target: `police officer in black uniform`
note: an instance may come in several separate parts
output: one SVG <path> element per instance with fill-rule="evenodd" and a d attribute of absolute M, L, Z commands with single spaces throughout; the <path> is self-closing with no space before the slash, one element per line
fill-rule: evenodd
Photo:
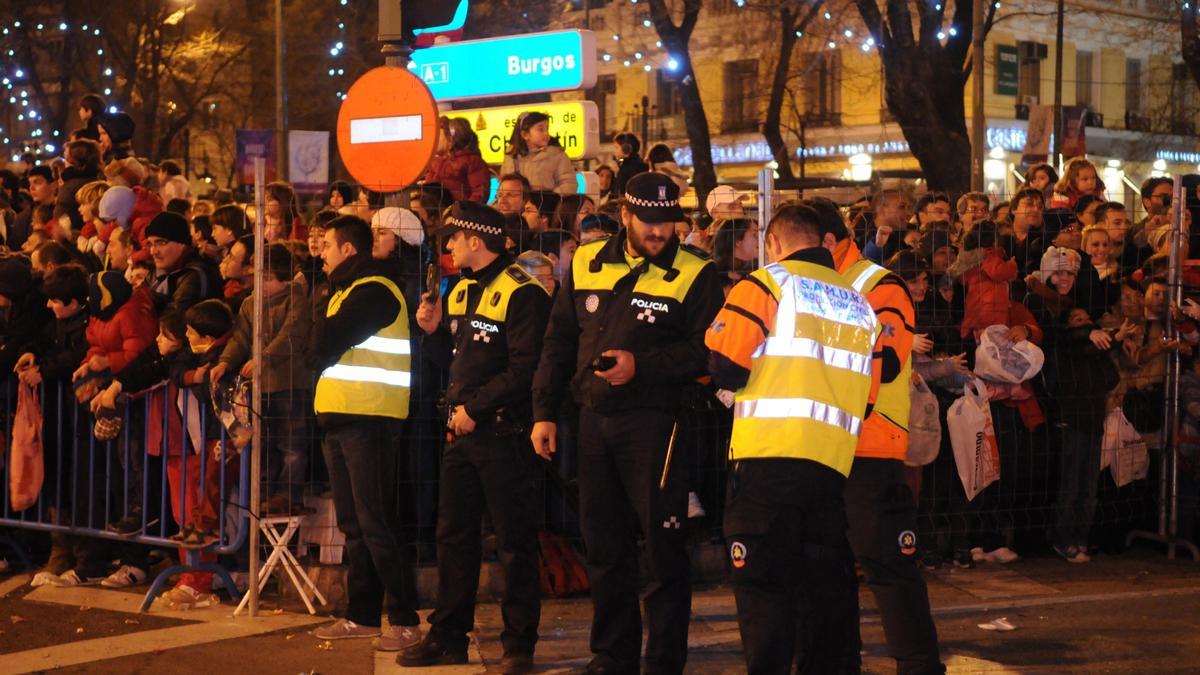
<path fill-rule="evenodd" d="M 687 461 L 678 451 L 669 453 L 682 388 L 706 370 L 705 330 L 722 305 L 723 295 L 715 266 L 702 253 L 679 244 L 673 224 L 684 220 L 676 184 L 663 174 L 641 173 L 629 179 L 621 205 L 622 232 L 580 247 L 555 299 L 534 384 L 534 427 L 531 437 L 536 452 L 547 460 L 555 451 L 555 413 L 568 388 L 580 406 L 578 461 L 581 527 L 587 551 L 587 566 L 594 608 L 591 642 L 593 656 L 586 673 L 639 673 L 642 625 L 638 604 L 638 534 L 644 535 L 649 574 L 645 599 L 647 622 L 646 673 L 680 673 L 685 665 L 691 599 L 689 561 L 686 549 Z"/>
<path fill-rule="evenodd" d="M 523 673 L 531 671 L 540 615 L 536 488 L 537 464 L 524 440 L 531 413 L 530 389 L 551 304 L 549 293 L 505 252 L 504 215 L 489 207 L 460 201 L 438 234 L 447 238 L 448 247 L 463 276 L 446 297 L 444 320 L 441 297 L 426 296 L 417 313 L 417 323 L 429 335 L 426 349 L 454 349 L 447 392 L 449 441 L 441 460 L 437 536 L 439 581 L 437 604 L 427 637 L 419 644 L 401 653 L 396 661 L 406 667 L 467 663 L 468 632 L 472 630 L 481 560 L 480 522 L 486 504 L 495 528 L 499 558 L 505 573 L 505 592 L 501 607 L 504 623 L 502 673 Z"/>

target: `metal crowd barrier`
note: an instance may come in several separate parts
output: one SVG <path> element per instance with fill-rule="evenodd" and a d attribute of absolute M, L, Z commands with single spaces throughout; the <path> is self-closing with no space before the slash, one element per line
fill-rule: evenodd
<path fill-rule="evenodd" d="M 151 396 L 130 399 L 124 411 L 120 437 L 111 441 L 98 441 L 93 433 L 94 419 L 86 404 L 77 404 L 70 386 L 65 383 L 45 383 L 37 388 L 43 411 L 43 463 L 45 475 L 37 503 L 21 511 L 13 511 L 10 492 L 12 461 L 3 462 L 3 508 L 0 512 L 0 527 L 62 533 L 105 541 L 177 549 L 181 546 L 169 537 L 180 529 L 175 522 L 168 476 L 168 459 L 172 452 L 181 453 L 179 485 L 186 486 L 189 482 L 187 452 L 199 455 L 201 491 L 209 478 L 210 452 L 217 452 L 219 499 L 217 506 L 217 542 L 202 549 L 185 549 L 185 560 L 160 572 L 151 583 L 140 610 L 147 611 L 171 575 L 191 571 L 207 571 L 219 576 L 236 603 L 240 595 L 225 566 L 199 560 L 201 551 L 221 556 L 235 554 L 247 540 L 248 522 L 250 451 L 236 452 L 222 427 L 214 447 L 209 447 L 208 423 L 213 413 L 203 405 L 196 405 L 198 417 L 191 426 L 185 413 L 179 424 L 179 438 L 171 437 L 171 414 L 189 410 L 195 396 L 186 389 L 180 389 L 180 401 L 167 400 L 161 411 L 151 411 Z M 5 439 L 12 439 L 18 380 L 10 377 L 0 390 L 3 400 Z M 110 528 L 111 523 L 141 511 L 141 532 L 124 536 Z M 149 421 L 152 414 L 161 415 L 164 432 L 157 457 L 151 453 L 149 424 L 136 424 Z M 31 567 L 22 547 L 6 536 L 8 546 L 27 567 Z M 188 489 L 181 487 L 179 521 L 188 513 Z M 196 434 L 195 451 L 186 450 L 189 432 Z M 231 454 L 238 454 L 235 477 L 229 463 Z M 9 459 L 10 442 L 5 442 L 5 460 Z M 136 480 L 140 460 L 141 484 Z"/>

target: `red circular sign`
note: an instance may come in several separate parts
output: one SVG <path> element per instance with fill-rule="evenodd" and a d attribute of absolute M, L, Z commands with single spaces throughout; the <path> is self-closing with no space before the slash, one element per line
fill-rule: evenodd
<path fill-rule="evenodd" d="M 391 192 L 401 190 L 417 181 L 424 173 L 437 145 L 439 129 L 437 104 L 427 86 L 415 75 L 405 68 L 385 66 L 369 70 L 352 85 L 340 108 L 337 126 L 337 143 L 344 165 L 358 183 L 372 191 Z"/>

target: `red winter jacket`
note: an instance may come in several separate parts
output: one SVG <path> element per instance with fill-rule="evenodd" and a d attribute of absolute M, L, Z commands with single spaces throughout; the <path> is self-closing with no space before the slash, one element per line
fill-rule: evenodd
<path fill-rule="evenodd" d="M 477 150 L 462 149 L 448 154 L 435 154 L 431 161 L 424 178 L 427 184 L 437 183 L 450 191 L 455 201 L 471 201 L 483 204 L 488 195 L 490 184 L 491 172 Z"/>
<path fill-rule="evenodd" d="M 89 346 L 86 359 L 96 356 L 107 356 L 112 374 L 117 374 L 135 357 L 155 341 L 158 331 L 158 326 L 151 293 L 146 287 L 139 287 L 111 318 L 106 320 L 92 317 L 87 326 L 86 335 Z"/>
<path fill-rule="evenodd" d="M 961 327 L 961 336 L 966 337 L 977 331 L 997 324 L 1005 324 L 1009 314 L 1009 283 L 1017 278 L 1018 268 L 1015 260 L 1005 260 L 1003 250 L 997 247 L 964 252 L 948 272 L 953 276 L 960 277 L 966 289 L 966 297 L 964 305 L 964 317 Z"/>

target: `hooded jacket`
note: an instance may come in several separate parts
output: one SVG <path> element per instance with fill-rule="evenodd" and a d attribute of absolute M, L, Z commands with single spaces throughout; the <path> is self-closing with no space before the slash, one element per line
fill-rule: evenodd
<path fill-rule="evenodd" d="M 954 278 L 960 278 L 966 289 L 966 295 L 961 333 L 964 338 L 979 330 L 998 324 L 1005 324 L 1009 313 L 1010 296 L 1009 283 L 1017 279 L 1018 267 L 1014 260 L 1005 260 L 1003 251 L 996 247 L 972 249 L 962 253 L 947 271 Z"/>
<path fill-rule="evenodd" d="M 529 181 L 533 190 L 553 191 L 560 195 L 575 194 L 577 190 L 574 166 L 561 147 L 549 145 L 521 156 L 506 155 L 502 167 L 502 174 L 519 173 Z"/>
<path fill-rule="evenodd" d="M 271 394 L 291 390 L 311 390 L 313 382 L 313 374 L 305 365 L 305 352 L 308 347 L 312 323 L 310 316 L 311 307 L 307 286 L 301 276 L 288 283 L 287 288 L 270 297 L 264 297 L 263 355 L 262 372 L 264 393 Z M 242 302 L 232 334 L 220 355 L 220 362 L 228 364 L 231 372 L 236 372 L 252 355 L 253 331 L 253 302 Z"/>
<path fill-rule="evenodd" d="M 86 330 L 89 347 L 86 357 L 103 356 L 107 358 L 111 372 L 117 375 L 131 361 L 153 343 L 158 331 L 157 319 L 151 294 L 144 286 L 133 290 L 126 300 L 111 314 L 98 315 L 94 312 Z"/>
<path fill-rule="evenodd" d="M 423 180 L 428 184 L 438 184 L 450 192 L 455 201 L 468 201 L 484 203 L 489 194 L 491 173 L 489 168 L 482 158 L 478 150 L 462 149 L 445 154 L 434 154 Z"/>
<path fill-rule="evenodd" d="M 160 314 L 181 313 L 202 300 L 220 297 L 223 288 L 219 271 L 215 263 L 189 247 L 173 270 L 158 273 L 149 283 L 154 293 L 154 305 Z"/>

